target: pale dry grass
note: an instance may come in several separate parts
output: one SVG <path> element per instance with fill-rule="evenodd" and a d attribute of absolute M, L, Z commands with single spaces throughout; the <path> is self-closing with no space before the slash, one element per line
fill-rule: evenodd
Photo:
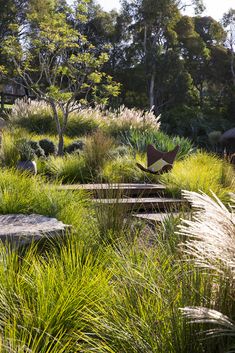
<path fill-rule="evenodd" d="M 74 111 L 70 115 L 71 120 L 79 120 L 84 119 L 88 121 L 92 121 L 102 128 L 114 125 L 120 127 L 137 128 L 151 128 L 158 131 L 160 127 L 160 116 L 157 118 L 152 110 L 148 111 L 132 108 L 132 110 L 122 105 L 119 109 L 112 111 L 113 110 L 108 110 L 101 106 L 97 106 L 93 108 L 89 107 L 83 108 L 79 104 L 74 106 Z M 23 119 L 28 119 L 34 116 L 52 116 L 51 108 L 47 102 L 25 98 L 23 99 L 17 99 L 13 106 L 9 117 L 12 122 L 17 122 Z"/>
<path fill-rule="evenodd" d="M 224 276 L 230 278 L 234 281 L 235 277 L 235 216 L 231 207 L 227 207 L 217 198 L 215 194 L 211 197 L 205 194 L 201 194 L 194 192 L 184 191 L 183 195 L 192 205 L 195 212 L 192 220 L 185 220 L 180 227 L 180 234 L 186 237 L 186 242 L 181 246 L 186 254 L 193 258 L 194 264 L 200 268 L 211 269 Z"/>
<path fill-rule="evenodd" d="M 130 109 L 122 105 L 119 109 L 113 112 L 108 111 L 107 118 L 105 116 L 106 122 L 108 125 L 116 124 L 120 127 L 123 127 L 127 126 L 130 128 L 140 128 L 144 127 L 148 128 L 152 128 L 156 130 L 159 130 L 160 126 L 160 116 L 156 117 L 153 111 L 151 110 L 146 112 L 142 110 L 136 109 L 134 108 Z"/>
<path fill-rule="evenodd" d="M 52 112 L 50 107 L 46 102 L 37 100 L 33 100 L 26 98 L 22 98 L 24 99 L 17 99 L 12 107 L 12 109 L 10 115 L 10 119 L 12 122 L 16 122 L 22 118 L 26 119 L 32 116 L 47 115 L 52 115 Z"/>
<path fill-rule="evenodd" d="M 211 198 L 206 194 L 184 191 L 183 195 L 192 205 L 195 212 L 191 221 L 185 219 L 179 229 L 179 234 L 185 236 L 186 240 L 181 247 L 188 261 L 193 262 L 194 266 L 206 272 L 211 274 L 211 281 L 215 281 L 214 292 L 218 294 L 218 297 L 224 296 L 225 301 L 222 305 L 215 301 L 210 304 L 216 309 L 197 306 L 187 307 L 181 309 L 184 317 L 192 323 L 203 324 L 212 324 L 211 328 L 207 329 L 205 333 L 210 336 L 222 338 L 224 336 L 230 337 L 235 337 L 235 324 L 228 316 L 223 314 L 230 308 L 229 316 L 233 317 L 234 313 L 233 311 L 235 300 L 234 294 L 235 276 L 235 216 L 233 211 L 235 195 L 231 195 L 231 205 L 227 207 L 217 198 L 214 193 Z"/>

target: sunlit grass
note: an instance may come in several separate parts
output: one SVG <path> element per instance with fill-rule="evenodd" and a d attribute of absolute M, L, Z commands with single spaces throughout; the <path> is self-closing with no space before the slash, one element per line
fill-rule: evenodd
<path fill-rule="evenodd" d="M 229 199 L 228 193 L 235 190 L 235 174 L 232 166 L 213 155 L 211 155 L 205 152 L 199 152 L 192 155 L 181 161 L 176 161 L 171 172 L 162 175 L 161 180 L 167 187 L 169 191 L 175 194 L 180 194 L 181 190 L 202 191 L 208 194 L 212 191 L 220 198 L 225 201 Z"/>
<path fill-rule="evenodd" d="M 35 245 L 20 256 L 17 251 L 0 247 L 0 297 L 1 353 L 13 352 L 54 353 L 87 352 L 112 353 L 150 353 L 154 352 L 189 353 L 218 352 L 217 342 L 198 342 L 197 335 L 198 327 L 194 328 L 186 324 L 179 310 L 180 307 L 199 306 L 215 307 L 225 313 L 231 303 L 226 297 L 227 289 L 217 278 L 201 273 L 189 264 L 180 262 L 181 250 L 178 245 L 182 240 L 179 235 L 175 234 L 177 223 L 161 225 L 151 231 L 151 240 L 148 236 L 148 230 L 127 220 L 122 212 L 112 210 L 112 217 L 105 210 L 100 209 L 99 217 L 103 218 L 103 223 L 99 225 L 99 219 L 85 194 L 77 192 L 61 192 L 38 177 L 32 177 L 10 170 L 3 170 L 0 175 L 0 213 L 39 213 L 57 218 L 72 226 L 72 232 L 63 240 L 54 239 L 44 251 Z"/>

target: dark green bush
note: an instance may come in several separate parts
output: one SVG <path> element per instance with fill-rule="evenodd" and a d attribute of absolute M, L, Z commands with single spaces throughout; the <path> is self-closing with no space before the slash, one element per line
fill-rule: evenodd
<path fill-rule="evenodd" d="M 69 154 L 76 152 L 78 153 L 79 151 L 83 150 L 84 146 L 84 142 L 82 141 L 76 141 L 70 144 L 66 147 L 65 147 L 64 151 Z"/>
<path fill-rule="evenodd" d="M 45 157 L 45 153 L 43 149 L 41 147 L 37 141 L 29 141 L 29 144 L 30 146 L 33 150 L 35 154 L 38 158 L 43 157 Z"/>
<path fill-rule="evenodd" d="M 40 147 L 44 150 L 45 156 L 48 156 L 56 153 L 56 147 L 55 145 L 51 140 L 47 139 L 41 139 L 39 142 Z"/>

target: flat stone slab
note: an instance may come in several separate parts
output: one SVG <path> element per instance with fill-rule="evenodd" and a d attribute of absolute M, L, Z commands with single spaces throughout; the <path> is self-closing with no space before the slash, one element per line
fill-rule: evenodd
<path fill-rule="evenodd" d="M 0 215 L 0 240 L 4 241 L 13 242 L 19 242 L 23 244 L 29 243 L 35 240 L 39 240 L 43 238 L 50 238 L 57 235 L 63 235 L 70 226 L 66 225 L 62 222 L 54 218 L 51 218 L 40 215 L 34 214 L 29 215 L 19 214 L 10 214 L 8 215 Z"/>

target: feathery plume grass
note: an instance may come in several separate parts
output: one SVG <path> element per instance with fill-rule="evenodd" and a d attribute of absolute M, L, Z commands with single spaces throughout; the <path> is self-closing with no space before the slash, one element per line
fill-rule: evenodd
<path fill-rule="evenodd" d="M 183 195 L 192 205 L 195 211 L 192 220 L 184 220 L 179 229 L 179 233 L 186 237 L 186 242 L 181 246 L 185 254 L 189 257 L 196 267 L 204 269 L 207 272 L 216 274 L 217 279 L 216 284 L 213 289 L 219 298 L 221 292 L 225 294 L 225 307 L 216 305 L 216 301 L 209 303 L 223 312 L 227 307 L 234 308 L 235 251 L 235 219 L 232 207 L 225 207 L 221 201 L 212 192 L 212 197 L 202 193 L 201 194 L 194 192 L 184 191 Z M 215 326 L 203 332 L 209 336 L 221 338 L 225 336 L 230 338 L 235 336 L 235 323 L 227 316 L 216 310 L 209 308 L 196 306 L 181 308 L 184 317 L 192 323 L 203 324 L 211 324 Z M 230 288 L 228 292 L 223 292 L 228 284 Z M 234 195 L 232 195 L 232 202 L 234 202 Z"/>
<path fill-rule="evenodd" d="M 194 264 L 198 267 L 216 271 L 218 273 L 235 281 L 235 217 L 231 209 L 225 207 L 221 201 L 212 192 L 213 198 L 212 198 L 205 194 L 201 194 L 194 192 L 184 191 L 183 195 L 192 205 L 195 212 L 192 220 L 185 220 L 179 228 L 180 230 L 180 234 L 186 236 L 186 242 L 181 246 L 186 254 L 193 258 Z"/>

